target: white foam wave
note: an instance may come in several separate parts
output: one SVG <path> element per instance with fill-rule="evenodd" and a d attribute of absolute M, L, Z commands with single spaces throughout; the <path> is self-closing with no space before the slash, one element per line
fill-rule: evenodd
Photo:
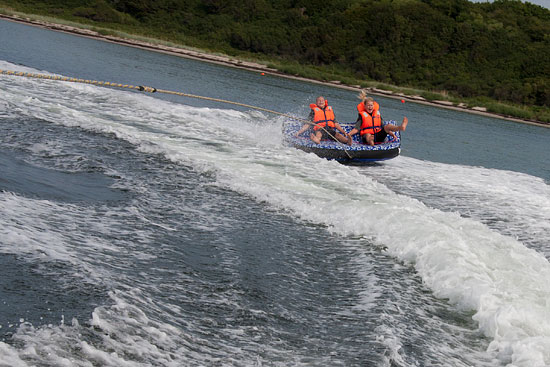
<path fill-rule="evenodd" d="M 135 229 L 125 229 L 124 218 L 130 216 L 131 207 L 124 211 L 110 211 L 101 209 L 87 208 L 70 204 L 61 204 L 45 200 L 30 199 L 8 192 L 0 192 L 0 237 L 0 253 L 22 255 L 28 261 L 51 262 L 69 264 L 74 270 L 72 275 L 86 282 L 100 283 L 113 278 L 109 268 L 97 264 L 122 264 L 119 258 L 123 249 L 109 239 L 109 233 L 116 233 L 122 236 L 132 235 L 139 241 L 147 241 L 149 234 L 145 231 L 140 232 Z M 152 258 L 146 249 L 135 247 L 130 253 L 133 260 Z"/>
<path fill-rule="evenodd" d="M 193 325 L 187 325 L 183 328 L 177 328 L 166 322 L 160 322 L 149 317 L 141 309 L 146 309 L 150 312 L 157 309 L 156 303 L 134 289 L 127 292 L 110 292 L 109 296 L 113 302 L 113 306 L 103 306 L 95 309 L 89 324 L 81 325 L 75 318 L 68 324 L 36 328 L 27 323 L 21 324 L 13 337 L 16 343 L 26 346 L 22 352 L 10 345 L 0 342 L 1 362 L 9 363 L 10 367 L 25 367 L 40 364 L 60 366 L 82 366 L 99 365 L 108 367 L 131 366 L 170 366 L 201 365 L 237 365 L 242 366 L 263 365 L 265 358 L 256 351 L 261 350 L 275 359 L 264 362 L 274 366 L 296 366 L 327 365 L 328 361 L 317 362 L 313 361 L 306 362 L 300 351 L 290 354 L 283 348 L 279 349 L 262 344 L 252 348 L 235 346 L 233 341 L 248 332 L 245 327 L 241 329 L 221 328 L 215 331 L 210 328 L 203 330 Z M 211 340 L 213 332 L 219 337 L 214 344 Z"/>
<path fill-rule="evenodd" d="M 550 186 L 543 179 L 516 172 L 422 161 L 401 156 L 401 159 L 388 162 L 382 166 L 363 172 L 390 186 L 395 191 L 417 198 L 429 206 L 446 211 L 455 211 L 466 217 L 472 218 L 485 224 L 501 233 L 514 238 L 544 254 L 550 259 Z"/>

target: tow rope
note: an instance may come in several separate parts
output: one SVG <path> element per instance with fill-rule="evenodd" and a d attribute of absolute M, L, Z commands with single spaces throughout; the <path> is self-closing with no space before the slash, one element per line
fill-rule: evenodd
<path fill-rule="evenodd" d="M 131 89 L 144 92 L 169 94 L 192 98 L 212 101 L 231 104 L 253 109 L 263 111 L 293 119 L 308 122 L 308 121 L 286 114 L 260 107 L 245 104 L 226 100 L 190 94 L 181 92 L 159 89 L 147 86 L 139 85 L 138 86 L 102 81 L 91 80 L 68 77 L 51 75 L 12 71 L 0 69 L 0 74 L 32 78 L 53 80 L 60 81 L 88 84 L 109 87 L 122 88 Z"/>
<path fill-rule="evenodd" d="M 40 79 L 44 79 L 67 82 L 88 84 L 109 87 L 131 89 L 144 92 L 155 93 L 161 93 L 181 96 L 185 97 L 205 100 L 223 103 L 235 105 L 265 112 L 285 117 L 294 120 L 310 124 L 315 125 L 313 122 L 290 115 L 276 111 L 246 104 L 215 98 L 196 95 L 181 92 L 159 89 L 147 86 L 137 85 L 139 86 L 102 81 L 83 79 L 68 77 L 34 73 L 5 70 L 0 70 L 0 74 L 6 75 Z M 330 137 L 335 138 L 329 132 L 322 128 Z M 346 148 L 344 150 L 350 159 L 351 157 Z"/>

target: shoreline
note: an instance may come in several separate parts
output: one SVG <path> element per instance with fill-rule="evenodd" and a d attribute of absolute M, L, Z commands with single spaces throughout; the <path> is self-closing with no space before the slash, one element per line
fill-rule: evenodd
<path fill-rule="evenodd" d="M 449 109 L 474 114 L 543 127 L 550 128 L 550 123 L 523 119 L 487 112 L 481 107 L 468 107 L 457 105 L 449 101 L 429 101 L 419 96 L 413 96 L 372 88 L 362 88 L 358 86 L 345 85 L 338 81 L 321 81 L 283 73 L 259 63 L 240 60 L 227 56 L 223 56 L 184 48 L 169 46 L 133 39 L 101 34 L 92 30 L 67 25 L 59 24 L 12 15 L 0 14 L 0 19 L 16 22 L 52 30 L 114 43 L 177 56 L 248 70 L 311 83 L 339 88 L 358 92 L 362 89 L 366 89 L 368 94 L 386 97 L 445 109 Z"/>

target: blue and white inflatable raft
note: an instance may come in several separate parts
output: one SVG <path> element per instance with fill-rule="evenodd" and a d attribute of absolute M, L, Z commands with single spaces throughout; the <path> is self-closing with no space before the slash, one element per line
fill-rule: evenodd
<path fill-rule="evenodd" d="M 359 134 L 353 135 L 353 141 L 352 146 L 331 140 L 322 140 L 320 144 L 314 143 L 309 137 L 311 130 L 308 130 L 296 138 L 295 135 L 304 124 L 300 122 L 286 122 L 283 126 L 283 139 L 286 145 L 308 152 L 312 152 L 320 157 L 345 163 L 366 163 L 387 160 L 398 156 L 400 152 L 401 139 L 400 138 L 400 132 L 395 133 L 397 139 L 393 139 L 389 134 L 383 143 L 372 146 L 360 142 L 359 138 Z M 353 128 L 355 124 L 345 124 L 341 123 L 342 128 L 349 133 Z M 385 121 L 395 125 L 395 121 Z"/>

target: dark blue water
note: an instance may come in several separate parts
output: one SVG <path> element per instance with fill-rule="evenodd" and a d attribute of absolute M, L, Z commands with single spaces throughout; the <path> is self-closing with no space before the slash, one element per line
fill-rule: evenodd
<path fill-rule="evenodd" d="M 0 268 L 0 365 L 149 366 L 289 366 L 474 366 L 537 365 L 535 350 L 544 350 L 550 337 L 547 306 L 550 247 L 550 169 L 543 158 L 549 155 L 548 129 L 378 97 L 385 118 L 399 120 L 405 115 L 412 121 L 404 135 L 401 157 L 373 167 L 347 167 L 283 146 L 281 132 L 282 118 L 236 106 L 196 99 L 0 75 Z M 25 70 L 153 87 L 234 101 L 300 116 L 307 116 L 309 103 L 319 94 L 326 96 L 341 121 L 355 121 L 355 92 L 224 67 L 8 22 L 0 20 L 0 69 Z M 542 360 L 550 364 L 550 355 L 543 351 Z"/>

